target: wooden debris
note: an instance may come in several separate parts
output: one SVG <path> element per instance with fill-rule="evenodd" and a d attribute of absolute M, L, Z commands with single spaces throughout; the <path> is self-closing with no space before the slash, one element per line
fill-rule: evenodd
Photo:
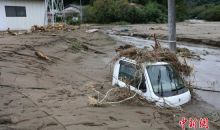
<path fill-rule="evenodd" d="M 87 30 L 86 33 L 93 33 L 98 31 L 100 29 L 89 29 L 91 30 Z"/>
<path fill-rule="evenodd" d="M 11 31 L 10 32 L 10 28 L 7 29 L 8 34 L 15 36 L 16 36 L 18 35 L 19 34 Z"/>
<path fill-rule="evenodd" d="M 179 48 L 178 46 L 177 51 L 177 55 L 182 57 L 187 58 L 199 60 L 203 59 L 198 55 L 197 55 L 189 50 L 190 49 L 184 48 Z"/>
<path fill-rule="evenodd" d="M 141 49 L 134 47 L 126 49 L 120 49 L 122 50 L 118 51 L 118 55 L 113 59 L 116 60 L 121 57 L 126 57 L 134 60 L 138 62 L 136 63 L 142 63 L 147 61 L 154 62 L 166 62 L 172 65 L 176 71 L 177 72 L 186 76 L 188 76 L 191 74 L 192 70 L 192 68 L 187 64 L 185 60 L 182 62 L 178 59 L 177 55 L 166 48 L 162 48 L 158 41 L 156 40 L 156 36 L 155 39 L 155 45 L 153 48 L 153 50 L 149 50 L 145 48 L 146 49 Z M 122 48 L 124 47 L 119 47 Z M 124 48 L 126 48 L 125 46 Z"/>
<path fill-rule="evenodd" d="M 75 27 L 67 26 L 63 23 L 59 23 L 54 25 L 41 26 L 35 25 L 31 27 L 31 32 L 50 32 L 58 30 L 70 30 L 68 29 L 73 30 L 79 29 L 78 28 L 74 26 Z"/>
<path fill-rule="evenodd" d="M 160 43 L 157 41 L 156 34 L 153 34 L 154 39 L 155 43 L 155 46 L 152 46 L 154 50 L 156 49 L 160 49 L 161 47 Z"/>
<path fill-rule="evenodd" d="M 101 107 L 105 105 L 107 104 L 105 104 L 99 103 L 99 101 L 93 97 L 92 96 L 88 96 L 88 104 L 91 106 L 97 107 Z"/>
<path fill-rule="evenodd" d="M 35 51 L 35 55 L 39 57 L 41 59 L 46 60 L 50 60 L 50 58 L 42 52 L 38 51 Z"/>
<path fill-rule="evenodd" d="M 116 53 L 117 52 L 130 48 L 133 48 L 135 46 L 127 44 L 123 46 L 122 45 L 116 48 L 115 49 Z"/>
<path fill-rule="evenodd" d="M 37 31 L 45 32 L 46 30 L 47 29 L 43 26 L 42 26 L 35 25 L 31 27 L 31 30 L 32 32 Z"/>
<path fill-rule="evenodd" d="M 137 49 L 135 48 L 129 48 L 125 50 L 121 50 L 119 53 L 120 57 L 122 56 L 127 57 L 132 57 L 136 56 L 137 52 Z"/>

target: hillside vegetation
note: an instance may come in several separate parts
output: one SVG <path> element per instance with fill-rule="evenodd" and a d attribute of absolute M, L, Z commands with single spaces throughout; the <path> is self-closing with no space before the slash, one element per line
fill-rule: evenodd
<path fill-rule="evenodd" d="M 139 23 L 163 23 L 167 22 L 167 0 L 82 0 L 82 4 L 86 6 L 84 9 L 84 22 L 99 23 L 112 23 L 116 22 Z M 209 21 L 220 21 L 220 0 L 176 0 L 176 17 L 177 21 L 182 21 L 188 19 L 203 19 Z M 67 0 L 64 2 L 73 2 L 77 3 L 80 0 Z"/>

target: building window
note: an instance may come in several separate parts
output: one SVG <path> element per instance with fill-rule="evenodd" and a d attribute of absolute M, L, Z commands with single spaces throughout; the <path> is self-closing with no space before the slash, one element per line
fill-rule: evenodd
<path fill-rule="evenodd" d="M 6 17 L 26 17 L 26 8 L 22 6 L 5 6 Z"/>

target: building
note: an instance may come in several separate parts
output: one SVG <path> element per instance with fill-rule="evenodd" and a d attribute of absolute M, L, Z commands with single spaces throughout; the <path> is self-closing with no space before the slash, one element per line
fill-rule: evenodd
<path fill-rule="evenodd" d="M 62 14 L 66 16 L 64 17 L 73 16 L 80 16 L 80 12 L 81 14 L 80 10 L 80 6 L 74 5 L 75 4 L 71 4 L 67 6 L 63 9 L 65 10 L 62 10 Z"/>
<path fill-rule="evenodd" d="M 35 25 L 39 25 L 41 26 L 47 24 L 46 16 L 46 12 L 47 8 L 45 0 L 0 0 L 0 30 L 3 31 L 8 29 L 9 27 L 11 31 L 12 30 L 26 30 L 31 28 L 31 26 Z"/>
<path fill-rule="evenodd" d="M 69 4 L 69 5 L 65 7 L 62 11 L 63 18 L 65 19 L 65 22 L 70 16 L 73 21 L 78 21 L 80 16 L 80 12 L 81 14 L 80 10 L 80 6 L 72 4 Z"/>

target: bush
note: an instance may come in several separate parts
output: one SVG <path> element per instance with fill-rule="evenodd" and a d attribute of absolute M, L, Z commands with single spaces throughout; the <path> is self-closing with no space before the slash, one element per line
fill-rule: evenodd
<path fill-rule="evenodd" d="M 84 18 L 85 22 L 106 23 L 111 23 L 123 21 L 131 23 L 162 23 L 167 22 L 167 0 L 113 0 L 92 0 L 90 1 L 94 1 L 87 6 L 84 11 Z M 207 20 L 212 21 L 219 21 L 220 13 L 219 15 L 220 9 L 220 5 L 218 4 L 213 4 L 197 6 L 197 4 L 195 5 L 186 5 L 190 2 L 186 0 L 180 0 L 176 1 L 176 20 L 178 21 L 182 21 L 188 18 L 198 18 Z M 216 0 L 211 0 L 214 1 L 218 1 Z M 209 0 L 204 0 L 207 1 Z M 128 2 L 133 2 L 131 3 Z"/>
<path fill-rule="evenodd" d="M 56 18 L 56 22 L 62 22 L 63 18 L 62 20 L 62 17 L 58 16 L 54 17 Z"/>
<path fill-rule="evenodd" d="M 80 20 L 75 21 L 71 18 L 74 18 L 70 16 L 66 18 L 66 20 L 67 24 L 72 25 L 79 25 L 80 24 Z"/>
<path fill-rule="evenodd" d="M 162 10 L 167 10 L 165 9 L 158 4 L 159 3 L 153 2 L 149 2 L 145 7 L 144 9 L 145 15 L 146 20 L 144 21 L 148 22 L 163 23 L 167 21 L 167 15 L 166 17 L 167 12 Z"/>
<path fill-rule="evenodd" d="M 85 20 L 88 22 L 107 23 L 115 22 L 122 21 L 123 21 L 125 7 L 126 9 L 128 5 L 128 1 L 126 0 L 95 0 L 95 3 L 94 1 L 93 6 L 88 6 L 86 7 L 84 12 L 85 14 Z"/>
<path fill-rule="evenodd" d="M 83 13 L 84 11 L 83 20 L 86 22 L 96 22 L 95 8 L 94 7 L 89 5 L 90 6 L 87 6 L 85 7 Z"/>
<path fill-rule="evenodd" d="M 129 0 L 129 2 L 134 3 L 145 5 L 149 0 Z"/>
<path fill-rule="evenodd" d="M 188 18 L 189 12 L 188 14 L 187 4 L 185 0 L 179 0 L 177 1 L 176 2 L 176 21 L 183 21 Z"/>
<path fill-rule="evenodd" d="M 94 12 L 96 16 L 96 22 L 101 23 L 108 23 L 113 22 L 120 21 L 122 16 L 121 14 L 123 13 L 124 7 L 125 9 L 128 3 L 128 1 L 126 0 L 97 0 L 93 3 L 95 10 L 95 12 Z"/>
<path fill-rule="evenodd" d="M 205 10 L 206 10 L 206 6 L 200 6 L 196 7 L 194 9 L 190 10 L 189 15 L 190 18 L 194 18 L 193 19 L 198 17 L 198 13 L 199 14 Z"/>
<path fill-rule="evenodd" d="M 123 17 L 122 17 L 124 21 L 126 21 L 130 23 L 144 23 L 145 21 L 145 15 L 144 10 L 140 7 L 138 7 L 134 5 L 129 5 L 124 12 Z"/>
<path fill-rule="evenodd" d="M 215 5 L 217 6 L 213 6 L 201 12 L 198 16 L 199 19 L 203 19 L 209 21 L 220 21 L 220 5 Z"/>
<path fill-rule="evenodd" d="M 155 2 L 150 2 L 145 6 L 140 5 L 136 4 L 131 4 L 126 0 L 95 0 L 95 1 L 92 6 L 87 6 L 85 9 L 84 13 L 86 22 L 108 23 L 123 21 L 131 23 L 137 23 L 156 22 L 154 23 L 166 22 L 167 18 L 166 17 L 166 13 L 167 13 L 165 8 Z"/>
<path fill-rule="evenodd" d="M 208 4 L 209 5 L 204 5 L 195 7 L 195 8 L 190 11 L 190 18 L 196 18 L 205 20 L 210 21 L 220 21 L 220 5 Z"/>

